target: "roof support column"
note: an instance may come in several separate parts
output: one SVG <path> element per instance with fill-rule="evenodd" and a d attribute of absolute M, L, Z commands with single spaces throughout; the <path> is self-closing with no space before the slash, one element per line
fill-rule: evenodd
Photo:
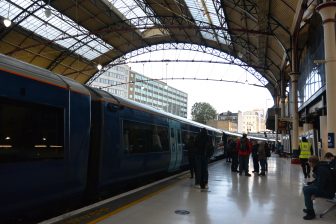
<path fill-rule="evenodd" d="M 293 72 L 289 74 L 290 76 L 292 89 L 291 93 L 292 93 L 293 115 L 292 113 L 292 139 L 291 137 L 292 143 L 292 151 L 294 156 L 298 156 L 297 154 L 298 146 L 298 142 L 299 138 L 298 134 L 299 124 L 298 103 L 298 97 L 297 93 L 298 89 L 298 81 L 299 73 L 297 72 Z"/>
<path fill-rule="evenodd" d="M 336 104 L 335 100 L 336 96 L 336 87 L 335 89 L 336 81 L 336 53 L 335 30 L 336 1 L 331 1 L 321 4 L 316 8 L 322 17 L 323 22 L 324 34 L 325 62 L 324 60 L 325 66 L 326 88 L 327 114 L 327 122 L 328 144 L 328 150 L 335 150 L 335 143 L 336 121 Z M 328 141 L 330 137 L 331 142 Z M 332 136 L 335 137 L 331 140 Z"/>
<path fill-rule="evenodd" d="M 285 118 L 285 102 L 286 96 L 285 91 L 284 74 L 282 70 L 281 74 L 280 89 L 280 118 Z M 283 129 L 281 132 L 281 136 L 280 141 L 282 146 L 283 144 L 283 139 L 285 135 L 285 131 Z"/>

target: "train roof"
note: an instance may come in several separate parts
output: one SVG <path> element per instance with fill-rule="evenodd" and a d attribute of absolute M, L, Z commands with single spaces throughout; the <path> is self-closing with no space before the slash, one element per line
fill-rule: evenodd
<path fill-rule="evenodd" d="M 271 139 L 262 137 L 258 137 L 249 135 L 246 136 L 248 137 L 246 138 L 255 140 L 268 141 L 272 141 L 272 142 L 276 141 L 275 139 Z M 223 132 L 229 136 L 242 137 L 243 133 L 232 132 L 220 129 L 221 132 Z"/>
<path fill-rule="evenodd" d="M 192 125 L 196 126 L 200 128 L 205 128 L 208 130 L 216 132 L 222 132 L 221 130 L 193 121 L 187 119 L 161 110 L 159 110 L 155 108 L 127 99 L 116 96 L 113 95 L 104 90 L 98 89 L 92 87 L 88 87 L 91 89 L 102 97 L 104 101 L 122 105 L 123 106 L 136 109 L 145 111 L 149 113 L 155 114 L 161 116 L 167 117 L 173 119 Z"/>
<path fill-rule="evenodd" d="M 89 91 L 81 84 L 67 77 L 58 75 L 48 70 L 35 66 L 19 60 L 13 58 L 2 54 L 0 54 L 0 70 L 12 73 L 16 75 L 38 81 L 44 83 L 73 91 L 79 93 L 89 95 Z"/>

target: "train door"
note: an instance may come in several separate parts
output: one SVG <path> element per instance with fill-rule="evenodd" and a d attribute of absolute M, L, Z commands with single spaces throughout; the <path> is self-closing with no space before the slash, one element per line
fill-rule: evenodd
<path fill-rule="evenodd" d="M 171 155 L 169 167 L 169 171 L 174 171 L 180 168 L 181 163 L 182 159 L 182 149 L 181 130 L 181 126 L 179 122 L 172 120 L 170 120 L 169 123 L 170 146 L 170 151 Z"/>

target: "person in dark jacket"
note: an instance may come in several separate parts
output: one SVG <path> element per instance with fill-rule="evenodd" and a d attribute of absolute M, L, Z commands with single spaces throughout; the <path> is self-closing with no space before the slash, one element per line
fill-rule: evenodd
<path fill-rule="evenodd" d="M 238 172 L 238 152 L 236 148 L 236 143 L 235 139 L 231 138 L 230 140 L 229 138 L 229 145 L 231 153 L 232 160 L 231 167 L 231 171 L 234 172 Z"/>
<path fill-rule="evenodd" d="M 190 178 L 193 178 L 195 173 L 195 145 L 194 136 L 190 136 L 187 144 L 186 145 L 186 149 L 188 152 L 189 167 L 190 173 Z"/>
<path fill-rule="evenodd" d="M 195 153 L 196 163 L 196 177 L 199 181 L 200 187 L 203 190 L 207 188 L 208 180 L 208 160 L 210 155 L 207 149 L 212 145 L 212 142 L 210 136 L 208 136 L 206 128 L 202 128 L 200 133 L 196 136 L 195 143 L 195 149 L 196 149 Z"/>
<path fill-rule="evenodd" d="M 252 154 L 253 164 L 253 168 L 254 168 L 252 172 L 258 174 L 259 172 L 259 166 L 258 153 L 258 149 L 259 145 L 257 141 L 255 140 L 253 141 L 252 142 Z"/>
<path fill-rule="evenodd" d="M 264 176 L 266 175 L 267 167 L 266 169 L 267 161 L 266 151 L 267 143 L 264 141 L 259 141 L 258 144 L 258 159 L 260 163 L 261 171 L 258 175 L 260 176 Z"/>
<path fill-rule="evenodd" d="M 330 166 L 331 169 L 335 169 L 336 171 L 336 159 L 334 155 L 330 152 L 327 152 L 324 157 L 328 162 Z"/>
<path fill-rule="evenodd" d="M 332 185 L 333 178 L 329 164 L 324 162 L 320 162 L 318 156 L 312 156 L 308 158 L 309 165 L 313 168 L 313 172 L 316 180 L 307 183 L 308 185 L 303 187 L 304 200 L 306 208 L 302 210 L 307 214 L 302 219 L 310 220 L 315 218 L 315 212 L 313 206 L 312 196 L 317 197 L 329 198 L 333 198 L 335 193 L 333 183 Z"/>

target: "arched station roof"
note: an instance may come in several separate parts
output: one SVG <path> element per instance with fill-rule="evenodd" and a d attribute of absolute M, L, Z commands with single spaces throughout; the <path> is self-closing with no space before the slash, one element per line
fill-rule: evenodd
<path fill-rule="evenodd" d="M 0 29 L 0 52 L 71 78 L 81 83 L 88 83 L 93 76 L 98 75 L 109 66 L 122 63 L 133 56 L 152 51 L 166 49 L 187 49 L 204 52 L 225 59 L 227 63 L 240 65 L 254 75 L 273 95 L 278 90 L 281 76 L 290 71 L 292 42 L 295 33 L 300 40 L 299 44 L 303 45 L 309 25 L 309 18 L 314 14 L 314 10 L 319 1 L 312 0 L 137 0 L 1 0 L 0 4 L 0 17 L 12 19 L 12 25 L 6 28 L 1 22 Z M 104 65 L 102 70 L 97 69 L 98 64 Z M 289 76 L 284 75 L 286 80 Z"/>

